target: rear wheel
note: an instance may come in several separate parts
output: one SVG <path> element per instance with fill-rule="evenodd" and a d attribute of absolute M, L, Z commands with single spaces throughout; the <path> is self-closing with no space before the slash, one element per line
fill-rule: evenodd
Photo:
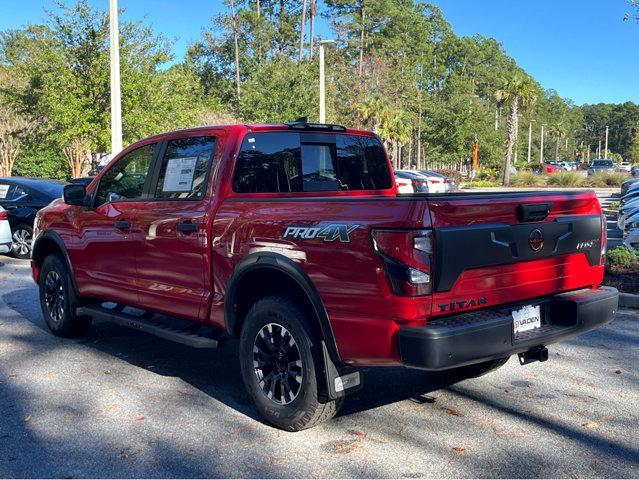
<path fill-rule="evenodd" d="M 260 414 L 272 425 L 290 431 L 297 431 L 309 428 L 333 417 L 340 406 L 342 399 L 325 403 L 319 402 L 318 377 L 322 373 L 321 365 L 320 344 L 305 314 L 295 303 L 284 297 L 272 296 L 263 299 L 255 303 L 246 316 L 240 338 L 240 362 L 243 379 L 247 390 Z"/>
<path fill-rule="evenodd" d="M 17 258 L 22 259 L 29 259 L 31 255 L 33 229 L 29 225 L 23 224 L 18 224 L 12 231 L 12 255 Z"/>
<path fill-rule="evenodd" d="M 442 376 L 451 377 L 457 379 L 477 378 L 496 370 L 507 363 L 510 357 L 505 357 L 497 359 L 479 363 L 455 368 L 441 372 Z"/>
<path fill-rule="evenodd" d="M 47 257 L 43 263 L 39 276 L 39 287 L 41 308 L 44 320 L 51 331 L 57 336 L 73 338 L 83 335 L 89 329 L 91 322 L 90 317 L 76 315 L 76 310 L 79 304 L 74 292 L 70 276 L 65 263 L 56 254 Z"/>

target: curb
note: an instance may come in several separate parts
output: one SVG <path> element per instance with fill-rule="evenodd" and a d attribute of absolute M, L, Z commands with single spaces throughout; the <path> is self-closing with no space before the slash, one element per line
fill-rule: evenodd
<path fill-rule="evenodd" d="M 619 292 L 619 307 L 623 307 L 633 309 L 639 309 L 639 295 Z"/>

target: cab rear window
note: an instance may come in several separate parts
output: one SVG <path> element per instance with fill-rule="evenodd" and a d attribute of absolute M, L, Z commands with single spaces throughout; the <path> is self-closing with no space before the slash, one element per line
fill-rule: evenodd
<path fill-rule="evenodd" d="M 238 159 L 233 183 L 234 191 L 240 193 L 322 192 L 331 191 L 353 191 L 391 189 L 391 179 L 388 164 L 382 146 L 377 138 L 357 135 L 296 132 L 261 132 L 248 134 L 244 139 Z"/>

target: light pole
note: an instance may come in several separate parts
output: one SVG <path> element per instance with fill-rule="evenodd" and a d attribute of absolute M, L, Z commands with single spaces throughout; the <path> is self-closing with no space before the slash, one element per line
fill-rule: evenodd
<path fill-rule="evenodd" d="M 605 153 L 604 158 L 607 159 L 608 155 L 608 144 L 609 128 L 607 125 L 605 128 Z"/>
<path fill-rule="evenodd" d="M 530 163 L 531 161 L 531 157 L 532 137 L 532 126 L 533 120 L 530 120 L 529 123 L 528 142 L 527 162 Z"/>
<path fill-rule="evenodd" d="M 544 129 L 545 125 L 543 123 L 541 126 L 541 135 L 540 154 L 540 163 L 542 163 L 543 165 L 544 159 Z"/>
<path fill-rule="evenodd" d="M 319 45 L 319 98 L 319 123 L 326 123 L 325 98 L 325 84 L 324 51 L 324 45 L 334 44 L 337 43 L 333 40 L 320 40 Z"/>
<path fill-rule="evenodd" d="M 121 101 L 120 72 L 119 36 L 117 0 L 110 0 L 110 87 L 111 97 L 110 101 L 111 105 L 111 151 L 112 157 L 118 154 L 122 149 L 122 124 Z"/>

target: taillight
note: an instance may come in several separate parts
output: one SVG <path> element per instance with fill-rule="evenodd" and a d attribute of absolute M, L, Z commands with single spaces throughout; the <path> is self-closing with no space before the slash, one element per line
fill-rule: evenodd
<path fill-rule="evenodd" d="M 605 214 L 601 214 L 601 226 L 602 234 L 601 255 L 600 264 L 603 265 L 605 264 L 605 259 L 607 239 L 607 219 Z"/>
<path fill-rule="evenodd" d="M 424 182 L 417 180 L 413 180 L 412 183 L 415 186 L 421 186 L 425 183 Z"/>
<path fill-rule="evenodd" d="M 377 254 L 383 259 L 390 284 L 395 294 L 402 296 L 417 296 L 430 294 L 432 290 L 432 257 L 433 251 L 432 230 L 399 231 L 395 230 L 374 230 L 372 234 L 374 248 Z"/>
<path fill-rule="evenodd" d="M 449 184 L 454 182 L 453 181 L 452 179 L 448 179 L 448 178 L 444 180 L 444 184 L 445 183 Z"/>
<path fill-rule="evenodd" d="M 405 186 L 409 186 L 409 183 L 407 182 L 401 181 L 397 181 L 397 186 L 400 187 Z"/>
<path fill-rule="evenodd" d="M 8 216 L 7 211 L 3 210 L 1 211 L 0 212 L 0 220 L 7 220 L 8 218 Z"/>

